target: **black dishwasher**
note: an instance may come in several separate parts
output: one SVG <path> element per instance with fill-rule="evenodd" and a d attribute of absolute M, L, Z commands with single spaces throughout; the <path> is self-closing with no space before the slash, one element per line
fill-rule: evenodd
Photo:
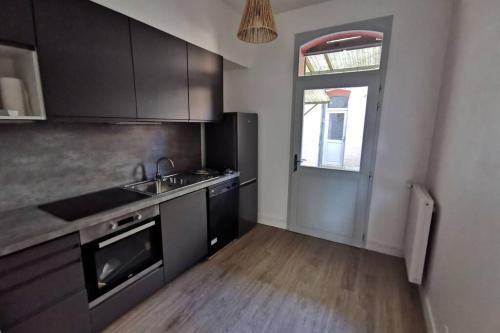
<path fill-rule="evenodd" d="M 239 193 L 239 178 L 235 178 L 226 182 L 212 186 L 208 188 L 208 243 L 209 255 L 212 255 L 236 238 L 238 225 Z"/>

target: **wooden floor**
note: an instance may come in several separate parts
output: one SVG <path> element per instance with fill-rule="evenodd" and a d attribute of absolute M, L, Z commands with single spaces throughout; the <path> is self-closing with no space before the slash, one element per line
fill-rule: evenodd
<path fill-rule="evenodd" d="M 219 252 L 215 257 L 195 267 L 177 279 L 110 326 L 105 332 L 242 332 L 366 332 L 399 333 L 426 332 L 417 289 L 406 282 L 403 260 L 398 259 L 270 227 L 260 225 L 248 234 Z"/>

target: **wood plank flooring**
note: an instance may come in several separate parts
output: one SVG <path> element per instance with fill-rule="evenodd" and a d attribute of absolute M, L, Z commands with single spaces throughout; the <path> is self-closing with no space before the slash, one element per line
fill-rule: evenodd
<path fill-rule="evenodd" d="M 406 281 L 403 260 L 270 227 L 259 225 L 251 232 L 222 250 L 214 257 L 187 272 L 107 328 L 106 333 L 125 332 L 242 332 L 348 332 L 415 333 L 426 332 L 417 289 Z"/>

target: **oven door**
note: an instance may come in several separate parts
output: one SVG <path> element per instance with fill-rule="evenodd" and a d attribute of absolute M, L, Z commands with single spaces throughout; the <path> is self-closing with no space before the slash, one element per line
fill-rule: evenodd
<path fill-rule="evenodd" d="M 95 306 L 111 296 L 162 265 L 162 252 L 160 222 L 158 216 L 98 239 L 82 246 L 82 252 L 86 284 L 91 308 Z"/>

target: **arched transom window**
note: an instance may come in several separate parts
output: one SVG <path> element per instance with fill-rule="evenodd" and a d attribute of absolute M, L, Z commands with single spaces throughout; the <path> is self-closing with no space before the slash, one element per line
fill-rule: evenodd
<path fill-rule="evenodd" d="M 308 42 L 300 47 L 299 54 L 299 71 L 298 76 L 307 76 L 333 74 L 352 72 L 371 71 L 380 69 L 380 65 L 382 52 L 383 33 L 374 31 L 364 31 L 355 30 L 351 31 L 345 31 L 322 36 Z"/>

